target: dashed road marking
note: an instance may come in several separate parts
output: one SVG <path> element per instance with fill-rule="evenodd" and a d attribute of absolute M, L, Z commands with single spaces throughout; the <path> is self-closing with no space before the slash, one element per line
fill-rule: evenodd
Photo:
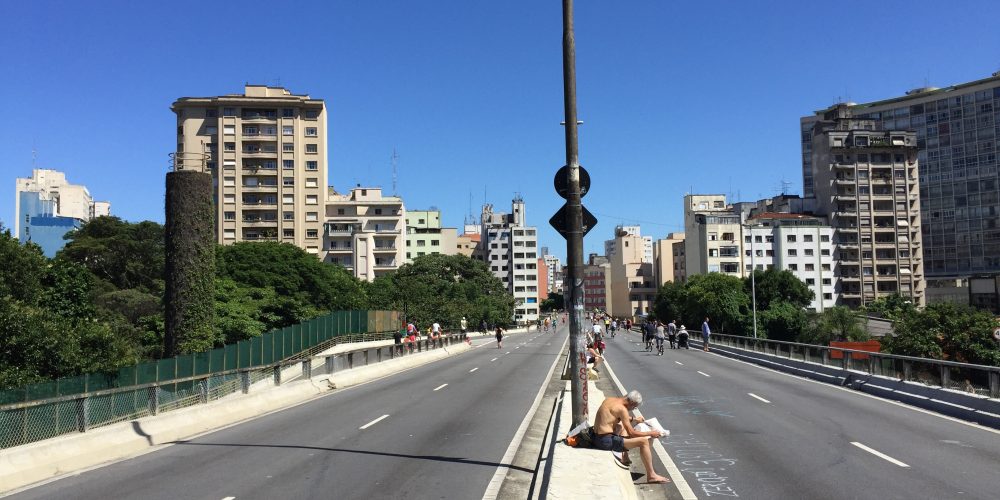
<path fill-rule="evenodd" d="M 679 365 L 683 365 L 684 364 L 678 361 L 675 361 L 675 363 Z"/>
<path fill-rule="evenodd" d="M 444 384 L 443 384 L 434 389 L 433 391 L 437 391 L 449 385 L 446 383 Z"/>
<path fill-rule="evenodd" d="M 771 402 L 770 401 L 759 396 L 753 393 L 747 393 L 748 395 L 765 403 L 766 403 L 770 404 Z"/>
<path fill-rule="evenodd" d="M 236 497 L 231 496 L 221 499 L 224 500 L 235 500 Z"/>
<path fill-rule="evenodd" d="M 907 468 L 911 467 L 909 465 L 893 458 L 858 442 L 851 442 L 851 444 L 861 449 L 892 463 L 901 467 Z"/>
<path fill-rule="evenodd" d="M 496 358 L 493 358 L 489 361 L 491 362 L 495 361 L 499 358 L 494 357 Z"/>
<path fill-rule="evenodd" d="M 698 373 L 706 377 L 710 377 L 710 375 L 704 372 L 700 371 L 698 371 Z"/>
<path fill-rule="evenodd" d="M 474 372 L 480 368 L 477 367 L 475 368 L 474 368 L 469 371 L 470 373 Z"/>
<path fill-rule="evenodd" d="M 389 417 L 388 413 L 360 427 L 359 430 L 363 430 L 368 428 L 384 419 Z"/>

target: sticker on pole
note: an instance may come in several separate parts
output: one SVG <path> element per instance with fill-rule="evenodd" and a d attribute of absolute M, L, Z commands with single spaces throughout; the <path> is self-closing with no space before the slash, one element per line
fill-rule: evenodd
<path fill-rule="evenodd" d="M 554 187 L 558 194 L 565 199 L 568 199 L 569 194 L 568 187 L 569 182 L 568 179 L 569 166 L 562 166 L 557 172 L 554 178 Z M 579 166 L 579 173 L 580 195 L 582 199 L 589 191 L 591 182 L 589 174 L 582 166 Z"/>

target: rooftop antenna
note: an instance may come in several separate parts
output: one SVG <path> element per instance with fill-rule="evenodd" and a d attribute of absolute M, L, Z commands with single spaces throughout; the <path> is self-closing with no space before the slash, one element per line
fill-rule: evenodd
<path fill-rule="evenodd" d="M 37 168 L 37 150 L 35 146 L 35 142 L 33 139 L 32 152 L 32 164 L 33 170 Z"/>
<path fill-rule="evenodd" d="M 394 148 L 391 158 L 392 170 L 392 186 L 393 196 L 397 196 L 397 180 L 398 182 L 397 167 L 398 155 L 396 149 Z"/>

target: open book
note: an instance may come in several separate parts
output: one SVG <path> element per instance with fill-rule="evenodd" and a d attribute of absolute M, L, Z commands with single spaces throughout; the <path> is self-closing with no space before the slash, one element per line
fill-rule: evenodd
<path fill-rule="evenodd" d="M 635 429 L 640 432 L 656 431 L 660 432 L 663 437 L 669 436 L 669 430 L 664 429 L 655 417 L 651 419 L 648 419 L 641 423 L 635 426 Z"/>

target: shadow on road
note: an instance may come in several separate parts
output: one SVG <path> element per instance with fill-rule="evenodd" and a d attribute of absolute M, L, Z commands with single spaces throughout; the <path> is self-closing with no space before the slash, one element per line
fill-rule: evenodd
<path fill-rule="evenodd" d="M 535 471 L 527 468 L 492 462 L 452 457 L 429 455 L 411 455 L 383 452 L 317 447 L 313 446 L 291 445 L 242 444 L 222 443 L 201 443 L 186 441 L 176 441 L 170 444 L 179 445 L 205 446 L 240 447 L 272 448 L 287 449 L 297 449 L 370 455 L 384 456 L 411 459 L 427 460 L 493 467 L 502 467 L 534 474 Z"/>

